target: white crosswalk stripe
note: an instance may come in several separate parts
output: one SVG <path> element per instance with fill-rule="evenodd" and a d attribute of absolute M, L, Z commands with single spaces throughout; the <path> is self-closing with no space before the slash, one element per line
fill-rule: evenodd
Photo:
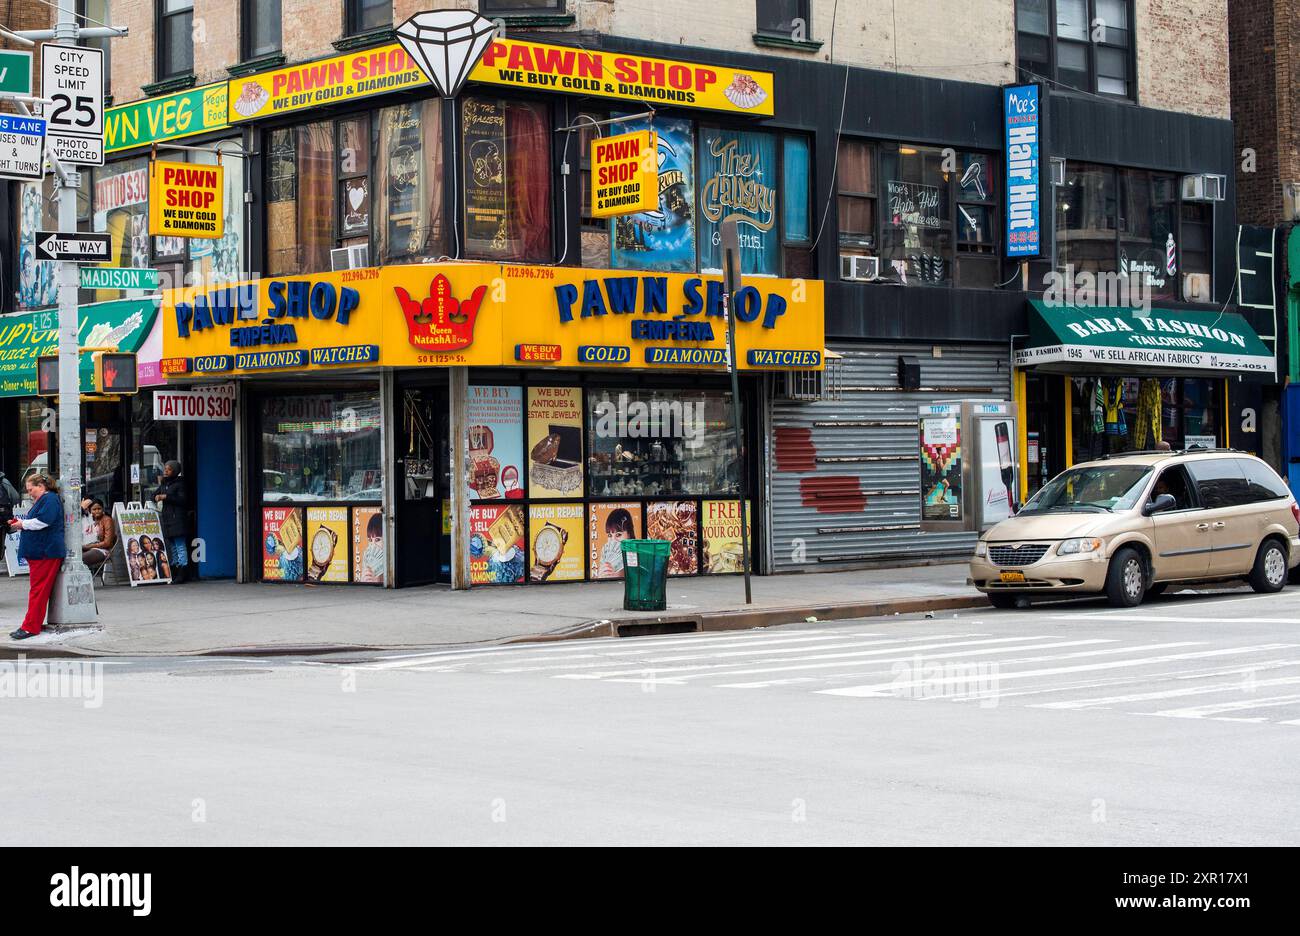
<path fill-rule="evenodd" d="M 1153 634 L 1143 627 L 1089 633 L 1095 623 L 1130 625 L 1171 622 L 1169 616 L 1119 611 L 1042 617 L 1032 632 L 1005 636 L 987 631 L 981 621 L 963 617 L 948 628 L 941 622 L 886 622 L 873 626 L 820 625 L 814 629 L 769 630 L 461 648 L 380 657 L 350 666 L 357 669 L 428 675 L 472 674 L 491 677 L 556 679 L 578 684 L 629 684 L 655 691 L 698 686 L 708 689 L 803 692 L 843 699 L 945 702 L 993 707 L 1008 704 L 1067 715 L 1106 712 L 1195 720 L 1300 726 L 1300 691 L 1286 692 L 1300 686 L 1300 643 L 1232 640 L 1233 627 L 1199 628 L 1178 639 L 1168 630 Z M 1228 626 L 1246 619 L 1223 617 Z M 1196 624 L 1219 621 L 1197 617 Z"/>

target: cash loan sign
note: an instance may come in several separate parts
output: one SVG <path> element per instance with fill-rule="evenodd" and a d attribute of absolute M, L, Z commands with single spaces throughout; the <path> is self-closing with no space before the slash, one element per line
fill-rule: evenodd
<path fill-rule="evenodd" d="M 224 191 L 223 166 L 154 161 L 150 166 L 150 235 L 218 239 L 224 235 Z"/>
<path fill-rule="evenodd" d="M 606 138 L 596 138 L 591 143 L 592 211 L 595 218 L 657 210 L 659 206 L 658 179 L 658 137 L 655 131 L 639 131 Z"/>

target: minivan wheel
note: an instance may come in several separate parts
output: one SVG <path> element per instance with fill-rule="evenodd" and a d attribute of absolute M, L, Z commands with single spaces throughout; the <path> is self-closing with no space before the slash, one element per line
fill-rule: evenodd
<path fill-rule="evenodd" d="M 1017 605 L 1018 596 L 1005 592 L 991 592 L 986 594 L 988 599 L 993 607 L 1001 609 L 1014 609 Z"/>
<path fill-rule="evenodd" d="M 1265 541 L 1260 548 L 1253 568 L 1249 578 L 1249 584 L 1257 593 L 1273 593 L 1281 591 L 1286 585 L 1288 574 L 1288 565 L 1286 551 L 1278 541 L 1269 539 Z"/>
<path fill-rule="evenodd" d="M 1109 603 L 1116 607 L 1135 607 L 1141 603 L 1145 594 L 1147 581 L 1145 563 L 1137 551 L 1131 548 L 1124 548 L 1119 550 L 1111 560 L 1106 581 L 1106 593 Z"/>

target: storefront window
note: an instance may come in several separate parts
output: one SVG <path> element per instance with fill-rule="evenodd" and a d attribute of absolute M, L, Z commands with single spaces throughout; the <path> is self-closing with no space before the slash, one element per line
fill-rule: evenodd
<path fill-rule="evenodd" d="M 942 172 L 943 154 L 939 149 L 903 146 L 881 148 L 881 177 L 887 201 L 881 228 L 882 275 L 889 275 L 890 269 L 903 284 L 952 285 L 953 244 L 947 173 Z"/>
<path fill-rule="evenodd" d="M 36 309 L 54 305 L 58 302 L 57 263 L 37 260 L 35 250 L 36 233 L 40 230 L 57 230 L 57 203 L 53 198 L 52 177 L 47 175 L 44 181 L 24 183 L 20 186 L 19 215 L 19 250 L 17 304 L 19 309 Z"/>
<path fill-rule="evenodd" d="M 334 246 L 336 166 L 334 131 L 332 123 L 317 123 L 272 131 L 269 144 L 267 191 L 267 275 L 288 275 L 329 270 L 329 252 Z"/>
<path fill-rule="evenodd" d="M 153 415 L 153 394 L 143 393 L 131 398 L 132 438 L 131 462 L 140 466 L 140 482 L 132 485 L 130 495 L 132 500 L 145 500 L 160 482 L 164 463 L 168 460 L 180 458 L 179 422 L 174 420 L 154 420 Z"/>
<path fill-rule="evenodd" d="M 462 114 L 465 244 L 470 255 L 486 259 L 543 261 L 552 259 L 551 238 L 551 178 L 549 121 L 545 105 L 471 96 L 463 101 Z"/>
<path fill-rule="evenodd" d="M 875 255 L 877 244 L 875 235 L 876 223 L 875 149 L 871 144 L 853 140 L 842 140 L 839 148 L 837 177 L 838 195 L 837 210 L 839 222 L 839 242 L 842 254 Z"/>
<path fill-rule="evenodd" d="M 776 137 L 772 134 L 734 131 L 729 129 L 701 127 L 699 160 L 700 266 L 705 272 L 720 272 L 722 267 L 721 226 L 724 219 L 736 219 L 743 274 L 779 275 L 781 265 L 777 191 L 780 177 L 777 172 Z"/>
<path fill-rule="evenodd" d="M 224 233 L 220 239 L 188 238 L 188 256 L 193 274 L 203 282 L 234 282 L 245 278 L 244 247 L 244 159 L 232 154 L 225 154 L 221 158 L 224 174 Z M 216 165 L 217 154 L 193 153 L 190 161 L 200 164 Z"/>
<path fill-rule="evenodd" d="M 690 121 L 657 117 L 652 121 L 634 121 L 620 125 L 622 132 L 654 130 L 658 136 L 659 204 L 656 210 L 616 216 L 613 220 L 613 241 L 610 252 L 610 266 L 616 269 L 650 270 L 665 272 L 685 272 L 696 270 L 695 144 L 694 126 Z"/>
<path fill-rule="evenodd" d="M 1058 264 L 1069 274 L 1111 272 L 1118 272 L 1116 245 L 1118 186 L 1114 170 L 1104 166 L 1072 162 L 1067 164 L 1066 184 L 1058 190 L 1056 227 Z"/>
<path fill-rule="evenodd" d="M 356 391 L 345 393 L 267 397 L 261 404 L 263 499 L 265 503 L 330 501 L 365 502 L 381 500 L 382 470 L 380 402 L 375 392 Z"/>
<path fill-rule="evenodd" d="M 809 277 L 815 275 L 812 250 L 811 191 L 811 152 L 808 138 L 795 135 L 783 136 L 782 194 L 784 257 L 784 275 L 788 277 Z"/>
<path fill-rule="evenodd" d="M 1178 252 L 1179 275 L 1183 300 L 1207 302 L 1212 300 L 1212 255 L 1213 205 L 1209 203 L 1187 202 L 1181 205 L 1181 239 Z"/>
<path fill-rule="evenodd" d="M 609 115 L 592 112 L 582 112 L 576 120 L 579 130 L 565 135 L 565 147 L 577 147 L 579 163 L 581 167 L 581 248 L 582 266 L 589 268 L 600 268 L 609 265 L 610 249 L 610 224 L 608 219 L 594 216 L 591 209 L 592 195 L 590 154 L 592 141 L 597 138 L 599 128 L 593 125 L 593 121 L 604 120 Z"/>
<path fill-rule="evenodd" d="M 730 393 L 716 391 L 632 390 L 589 390 L 588 395 L 588 495 L 598 497 L 736 494 L 743 465 L 732 420 Z"/>
<path fill-rule="evenodd" d="M 1177 298 L 1175 227 L 1177 216 L 1176 176 L 1124 169 L 1118 172 L 1121 200 L 1119 269 L 1144 289 L 1149 289 L 1152 299 L 1168 300 Z"/>
<path fill-rule="evenodd" d="M 93 231 L 109 233 L 111 240 L 112 261 L 107 265 L 121 267 L 145 268 L 150 266 L 148 222 L 148 159 L 141 158 L 118 162 L 95 170 L 93 174 Z"/>
<path fill-rule="evenodd" d="M 48 450 L 50 442 L 49 431 L 54 427 L 54 410 L 45 399 L 24 398 L 16 401 L 18 416 L 18 465 L 21 471 L 20 480 L 11 479 L 21 496 L 26 496 L 23 483 L 28 476 L 38 471 L 57 470 L 57 465 L 51 465 Z"/>
<path fill-rule="evenodd" d="M 441 100 L 435 99 L 382 109 L 378 116 L 379 146 L 375 181 L 377 201 L 375 239 L 380 264 L 418 262 L 443 256 L 448 253 L 442 217 L 443 198 L 442 175 Z"/>

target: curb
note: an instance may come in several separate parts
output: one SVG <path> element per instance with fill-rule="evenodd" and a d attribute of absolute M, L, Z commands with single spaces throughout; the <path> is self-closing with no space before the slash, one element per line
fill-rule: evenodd
<path fill-rule="evenodd" d="M 73 659 L 87 660 L 138 657 L 269 657 L 359 654 L 399 651 L 435 651 L 443 649 L 537 643 L 596 638 L 744 630 L 807 622 L 810 617 L 819 622 L 988 607 L 986 596 L 974 594 L 776 608 L 744 609 L 688 614 L 666 614 L 590 621 L 567 630 L 461 643 L 389 645 L 339 644 L 255 645 L 163 653 L 114 653 L 71 647 L 0 644 L 0 660 Z"/>

